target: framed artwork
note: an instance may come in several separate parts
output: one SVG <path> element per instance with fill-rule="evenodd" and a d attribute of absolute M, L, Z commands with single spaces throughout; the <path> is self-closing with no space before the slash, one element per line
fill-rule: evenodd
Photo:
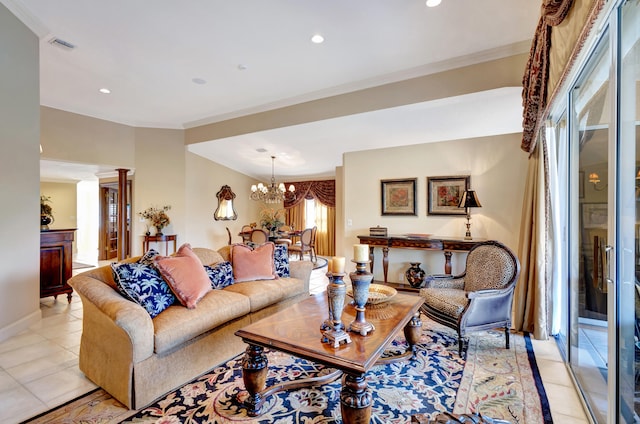
<path fill-rule="evenodd" d="M 411 179 L 401 179 L 381 180 L 381 215 L 417 215 L 416 190 L 417 178 Z"/>
<path fill-rule="evenodd" d="M 427 177 L 427 196 L 428 202 L 427 215 L 466 215 L 465 208 L 457 207 L 460 201 L 464 192 L 469 189 L 470 183 L 470 175 L 462 176 Z"/>
<path fill-rule="evenodd" d="M 600 228 L 607 229 L 607 203 L 582 203 L 582 222 L 583 228 L 587 229 Z"/>

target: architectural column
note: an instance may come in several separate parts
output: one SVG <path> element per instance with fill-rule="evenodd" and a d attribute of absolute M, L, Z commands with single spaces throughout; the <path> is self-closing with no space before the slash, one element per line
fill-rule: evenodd
<path fill-rule="evenodd" d="M 128 169 L 118 168 L 118 200 L 117 223 L 118 232 L 117 243 L 117 259 L 120 260 L 125 259 L 127 250 L 128 235 L 127 226 L 127 208 L 128 202 L 127 177 Z"/>

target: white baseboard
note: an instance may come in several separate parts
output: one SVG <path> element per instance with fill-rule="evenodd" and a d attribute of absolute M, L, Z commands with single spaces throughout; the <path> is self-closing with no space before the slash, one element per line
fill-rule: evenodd
<path fill-rule="evenodd" d="M 19 333 L 27 329 L 31 326 L 38 322 L 42 319 L 42 313 L 39 307 L 37 310 L 19 320 L 0 329 L 0 343 Z"/>

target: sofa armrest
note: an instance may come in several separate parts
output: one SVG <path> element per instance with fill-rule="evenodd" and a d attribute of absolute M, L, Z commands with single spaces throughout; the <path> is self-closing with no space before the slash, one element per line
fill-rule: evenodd
<path fill-rule="evenodd" d="M 310 276 L 313 269 L 313 263 L 310 261 L 291 261 L 289 265 L 290 265 L 290 277 L 299 279 L 303 281 L 305 290 L 308 294 L 310 285 Z"/>
<path fill-rule="evenodd" d="M 151 317 L 143 307 L 125 298 L 107 284 L 94 278 L 80 274 L 71 278 L 68 282 L 81 297 L 83 302 L 90 302 L 94 308 L 83 307 L 83 314 L 93 309 L 102 313 L 92 315 L 89 319 L 83 318 L 83 331 L 92 335 L 92 339 L 96 340 L 101 336 L 110 341 L 103 346 L 108 349 L 108 345 L 119 346 L 111 340 L 117 334 L 101 334 L 105 328 L 109 328 L 114 324 L 123 330 L 129 340 L 120 340 L 129 345 L 133 355 L 132 362 L 137 363 L 151 356 L 154 350 L 154 327 Z M 95 325 L 96 328 L 87 328 Z"/>

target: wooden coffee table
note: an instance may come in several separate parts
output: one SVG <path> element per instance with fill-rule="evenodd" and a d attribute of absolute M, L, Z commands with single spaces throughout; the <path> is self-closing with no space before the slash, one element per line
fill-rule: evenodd
<path fill-rule="evenodd" d="M 372 396 L 368 388 L 364 374 L 376 364 L 387 363 L 413 356 L 419 339 L 422 325 L 419 318 L 419 308 L 423 302 L 422 297 L 399 293 L 391 299 L 385 307 L 368 310 L 365 314 L 366 320 L 375 326 L 375 330 L 365 336 L 350 332 L 351 344 L 341 344 L 337 349 L 328 343 L 322 343 L 321 324 L 328 316 L 326 293 L 321 293 L 239 330 L 235 334 L 248 344 L 243 361 L 243 380 L 249 396 L 245 403 L 250 417 L 259 415 L 265 398 L 279 391 L 332 381 L 345 373 L 340 398 L 343 423 L 369 423 L 371 414 Z M 325 365 L 336 370 L 325 376 L 283 383 L 266 389 L 267 357 L 264 353 L 265 347 Z M 409 344 L 407 352 L 399 357 L 380 359 L 385 349 L 402 329 Z M 346 304 L 342 318 L 343 324 L 347 327 L 355 318 L 355 307 Z"/>

